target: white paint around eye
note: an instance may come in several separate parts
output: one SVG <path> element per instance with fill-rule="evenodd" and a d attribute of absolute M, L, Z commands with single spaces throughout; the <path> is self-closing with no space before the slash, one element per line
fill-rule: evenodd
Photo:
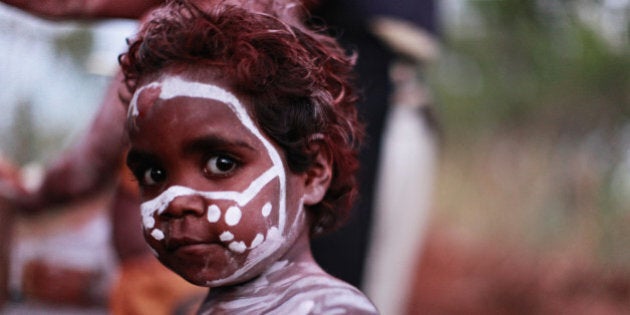
<path fill-rule="evenodd" d="M 262 213 L 263 217 L 268 217 L 270 215 L 272 208 L 272 207 L 271 203 L 267 202 L 263 207 L 262 209 Z"/>
<path fill-rule="evenodd" d="M 234 239 L 234 235 L 230 232 L 228 231 L 224 231 L 219 237 L 221 241 L 225 242 L 230 241 Z"/>
<path fill-rule="evenodd" d="M 214 223 L 218 222 L 221 216 L 221 212 L 220 208 L 216 205 L 212 204 L 214 205 L 210 205 L 207 210 L 207 218 L 210 223 Z"/>
<path fill-rule="evenodd" d="M 226 212 L 225 217 L 225 221 L 229 226 L 233 226 L 238 224 L 240 221 L 242 214 L 241 210 L 238 207 L 234 206 L 230 206 Z"/>
<path fill-rule="evenodd" d="M 159 241 L 163 240 L 165 236 L 163 232 L 159 229 L 155 229 L 151 232 L 151 236 L 155 239 Z"/>
<path fill-rule="evenodd" d="M 286 177 L 282 160 L 280 155 L 271 143 L 264 137 L 251 118 L 245 108 L 233 94 L 222 88 L 215 85 L 198 82 L 187 81 L 178 76 L 167 76 L 160 82 L 153 82 L 142 87 L 136 90 L 132 98 L 128 114 L 131 120 L 138 116 L 137 100 L 142 91 L 148 88 L 160 87 L 160 93 L 159 97 L 164 100 L 182 96 L 186 97 L 211 99 L 219 101 L 227 105 L 231 109 L 246 128 L 260 140 L 265 147 L 269 156 L 273 163 L 272 168 L 276 169 L 275 174 L 279 176 L 280 182 L 279 229 L 283 233 L 286 221 Z"/>
<path fill-rule="evenodd" d="M 243 253 L 247 248 L 247 247 L 244 242 L 240 241 L 232 241 L 228 246 L 229 249 L 235 252 L 239 253 Z"/>
<path fill-rule="evenodd" d="M 153 214 L 162 214 L 173 200 L 178 197 L 198 195 L 211 200 L 226 200 L 233 201 L 240 206 L 246 205 L 272 180 L 277 177 L 281 178 L 276 169 L 272 167 L 263 173 L 257 178 L 242 192 L 234 191 L 212 191 L 208 192 L 198 191 L 187 187 L 174 185 L 170 187 L 155 198 L 141 204 L 141 214 L 143 218 L 143 223 L 149 223 L 154 224 Z"/>

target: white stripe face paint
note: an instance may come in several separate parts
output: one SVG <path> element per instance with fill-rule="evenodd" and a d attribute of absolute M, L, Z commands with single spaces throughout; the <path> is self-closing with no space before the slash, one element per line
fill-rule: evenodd
<path fill-rule="evenodd" d="M 148 88 L 160 88 L 159 99 L 166 100 L 178 97 L 202 98 L 218 101 L 226 105 L 235 115 L 242 125 L 262 143 L 272 163 L 271 167 L 262 173 L 256 178 L 242 191 L 199 191 L 189 187 L 173 185 L 169 187 L 156 197 L 141 204 L 141 210 L 143 226 L 155 240 L 161 241 L 166 237 L 162 231 L 156 229 L 156 215 L 161 215 L 170 205 L 173 200 L 179 197 L 192 196 L 200 196 L 209 201 L 205 216 L 208 222 L 218 224 L 222 222 L 229 227 L 237 227 L 244 215 L 242 209 L 258 196 L 262 189 L 276 179 L 279 185 L 278 208 L 273 207 L 271 202 L 267 202 L 254 214 L 266 218 L 277 211 L 278 225 L 269 227 L 265 234 L 259 232 L 249 244 L 236 238 L 234 234 L 228 230 L 223 232 L 219 237 L 221 241 L 226 243 L 229 250 L 241 254 L 249 251 L 247 259 L 242 267 L 232 274 L 222 279 L 208 281 L 207 285 L 216 286 L 233 281 L 249 271 L 266 258 L 281 248 L 286 241 L 284 236 L 287 228 L 286 197 L 286 174 L 280 154 L 258 129 L 242 104 L 233 94 L 215 85 L 197 82 L 187 81 L 175 76 L 168 76 L 157 82 L 153 82 L 138 89 L 133 96 L 128 113 L 129 119 L 134 120 L 140 116 L 138 104 L 139 95 Z M 304 219 L 302 203 L 299 204 L 298 213 L 289 228 L 293 227 Z M 224 209 L 220 208 L 214 201 L 226 201 L 234 204 Z"/>

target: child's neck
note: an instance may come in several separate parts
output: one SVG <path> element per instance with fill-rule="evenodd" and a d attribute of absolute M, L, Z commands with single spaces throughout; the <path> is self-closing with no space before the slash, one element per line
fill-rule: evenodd
<path fill-rule="evenodd" d="M 281 284 L 283 279 L 289 279 L 300 276 L 304 270 L 308 270 L 318 273 L 324 273 L 317 264 L 312 256 L 309 239 L 308 232 L 298 237 L 298 238 L 288 251 L 279 259 L 260 275 L 244 283 L 231 286 L 211 288 L 207 297 L 204 303 L 204 309 L 207 305 L 206 311 L 210 309 L 222 309 L 224 304 L 229 304 L 232 308 L 236 303 L 240 304 L 238 308 L 247 307 L 247 303 L 251 302 L 253 306 L 261 307 L 258 302 L 266 296 L 274 296 L 278 294 L 272 289 L 277 288 L 277 291 L 283 291 Z M 265 287 L 265 291 L 260 289 Z"/>

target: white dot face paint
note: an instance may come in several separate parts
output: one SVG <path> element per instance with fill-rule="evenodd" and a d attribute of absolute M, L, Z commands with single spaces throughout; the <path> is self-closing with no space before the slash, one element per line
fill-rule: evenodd
<path fill-rule="evenodd" d="M 234 235 L 230 232 L 228 231 L 224 231 L 220 236 L 220 240 L 224 242 L 232 241 L 234 239 Z"/>
<path fill-rule="evenodd" d="M 266 203 L 263 207 L 261 212 L 262 212 L 263 217 L 268 217 L 270 215 L 272 208 L 271 204 L 270 203 Z"/>
<path fill-rule="evenodd" d="M 164 234 L 161 230 L 157 229 L 153 229 L 155 230 L 152 230 L 151 235 L 153 238 L 159 241 L 164 239 L 165 235 Z"/>
<path fill-rule="evenodd" d="M 220 286 L 244 281 L 263 271 L 268 265 L 283 254 L 296 236 L 303 218 L 301 202 L 297 196 L 299 187 L 287 187 L 287 175 L 280 153 L 256 126 L 244 107 L 233 94 L 213 84 L 186 81 L 178 77 L 167 77 L 141 87 L 134 95 L 129 111 L 129 119 L 133 120 L 135 129 L 130 132 L 132 165 L 142 165 L 134 173 L 146 174 L 148 170 L 158 169 L 167 175 L 159 183 L 141 184 L 144 199 L 141 208 L 145 233 L 152 235 L 147 240 L 164 264 L 191 282 L 202 285 Z M 186 165 L 199 165 L 202 158 L 211 159 L 221 153 L 240 162 L 232 173 L 213 174 L 213 169 L 201 169 Z M 150 89 L 153 97 L 149 98 L 141 96 L 145 89 Z M 187 222 L 177 228 L 169 228 L 175 222 Z M 160 164 L 151 164 L 153 160 L 168 161 Z M 180 184 L 179 179 L 186 179 L 185 186 Z M 185 217 L 192 218 L 184 221 L 178 219 Z M 141 156 L 135 161 L 135 155 Z M 147 98 L 151 103 L 145 104 Z"/>
<path fill-rule="evenodd" d="M 238 224 L 241 218 L 242 214 L 241 210 L 237 207 L 235 206 L 231 206 L 233 207 L 229 207 L 225 215 L 225 220 L 226 224 L 230 226 L 234 226 Z"/>
<path fill-rule="evenodd" d="M 233 251 L 239 253 L 243 253 L 247 248 L 244 242 L 240 241 L 241 242 L 234 241 L 229 244 L 229 248 Z"/>
<path fill-rule="evenodd" d="M 221 216 L 221 212 L 220 208 L 216 205 L 212 204 L 214 205 L 210 205 L 207 210 L 207 218 L 209 222 L 214 223 L 218 222 Z"/>

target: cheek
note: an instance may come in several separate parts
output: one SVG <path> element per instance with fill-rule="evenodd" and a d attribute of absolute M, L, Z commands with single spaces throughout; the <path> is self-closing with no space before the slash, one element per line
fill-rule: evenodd
<path fill-rule="evenodd" d="M 241 206 L 231 203 L 226 203 L 211 205 L 208 210 L 208 220 L 212 223 L 217 223 L 220 240 L 231 250 L 238 253 L 242 253 L 257 247 L 269 238 L 270 234 L 277 233 L 279 224 L 279 189 L 277 184 L 273 184 L 265 186 L 248 204 Z"/>
<path fill-rule="evenodd" d="M 280 183 L 275 179 L 263 187 L 253 195 L 245 205 L 239 205 L 235 200 L 215 199 L 205 199 L 205 210 L 194 220 L 205 226 L 206 232 L 195 234 L 204 235 L 205 240 L 222 244 L 231 251 L 240 254 L 256 248 L 270 238 L 277 239 L 279 235 L 281 205 Z M 168 241 L 169 231 L 174 223 L 159 214 L 163 209 L 152 207 L 143 206 L 142 210 L 143 228 L 146 241 L 150 246 L 159 251 L 163 244 Z M 169 208 L 170 202 L 163 207 Z"/>

